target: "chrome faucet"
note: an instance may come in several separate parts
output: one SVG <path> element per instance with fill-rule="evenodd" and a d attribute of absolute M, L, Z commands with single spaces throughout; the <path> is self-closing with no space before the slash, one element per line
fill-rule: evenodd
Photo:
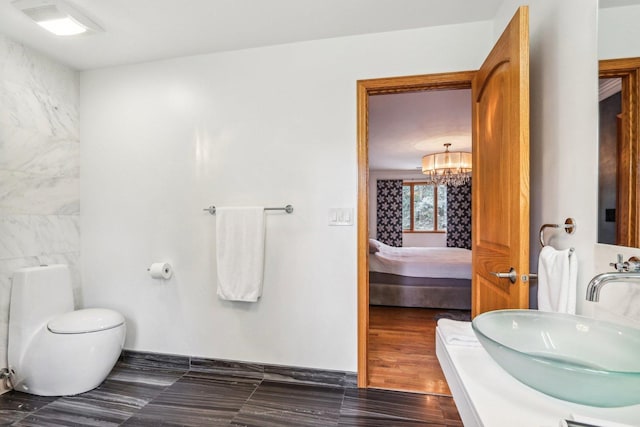
<path fill-rule="evenodd" d="M 623 255 L 618 253 L 617 258 L 617 262 L 613 263 L 609 263 L 610 266 L 615 268 L 616 272 L 640 272 L 640 258 L 634 256 L 630 257 L 628 261 L 623 262 Z"/>
<path fill-rule="evenodd" d="M 599 274 L 592 278 L 587 287 L 586 298 L 587 301 L 598 302 L 600 291 L 607 283 L 619 281 L 619 282 L 630 281 L 640 281 L 640 260 L 635 257 L 630 258 L 627 262 L 622 263 L 622 256 L 618 254 L 618 262 L 614 264 L 609 264 L 615 267 L 617 271 L 604 273 Z"/>

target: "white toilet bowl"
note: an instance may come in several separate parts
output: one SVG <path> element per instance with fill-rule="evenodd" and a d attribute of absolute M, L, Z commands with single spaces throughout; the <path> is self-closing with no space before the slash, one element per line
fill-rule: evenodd
<path fill-rule="evenodd" d="M 73 297 L 68 268 L 64 264 L 21 269 L 14 273 L 11 297 L 9 329 L 8 354 L 9 367 L 14 371 L 13 381 L 14 389 L 37 395 L 49 396 L 72 395 L 88 391 L 98 386 L 107 376 L 115 364 L 122 350 L 126 329 L 124 317 L 116 311 L 96 308 L 73 311 Z"/>

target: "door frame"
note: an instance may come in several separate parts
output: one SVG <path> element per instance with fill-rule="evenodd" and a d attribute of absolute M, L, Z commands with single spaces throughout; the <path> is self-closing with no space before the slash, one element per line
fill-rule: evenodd
<path fill-rule="evenodd" d="M 622 58 L 622 59 L 599 60 L 599 78 L 620 78 L 622 83 L 622 128 L 620 132 L 621 140 L 618 155 L 618 160 L 616 222 L 616 244 L 631 247 L 640 247 L 640 198 L 636 195 L 640 188 L 640 135 L 638 129 L 640 122 L 640 58 Z"/>
<path fill-rule="evenodd" d="M 368 275 L 369 203 L 368 126 L 369 96 L 436 90 L 470 89 L 476 71 L 455 72 L 410 76 L 370 79 L 357 81 L 357 149 L 358 169 L 357 240 L 358 278 L 357 291 L 358 327 L 357 331 L 358 341 L 358 358 L 357 387 L 362 388 L 368 388 L 368 342 L 369 320 L 369 279 Z"/>

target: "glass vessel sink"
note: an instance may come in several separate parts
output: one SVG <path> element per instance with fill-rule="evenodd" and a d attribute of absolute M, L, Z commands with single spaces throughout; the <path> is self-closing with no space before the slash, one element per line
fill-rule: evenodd
<path fill-rule="evenodd" d="M 640 403 L 640 330 L 594 319 L 575 315 L 542 312 L 535 310 L 497 310 L 479 315 L 473 319 L 472 327 L 480 342 L 493 359 L 510 374 L 523 383 L 545 394 L 571 402 L 598 407 L 615 407 L 626 406 Z"/>

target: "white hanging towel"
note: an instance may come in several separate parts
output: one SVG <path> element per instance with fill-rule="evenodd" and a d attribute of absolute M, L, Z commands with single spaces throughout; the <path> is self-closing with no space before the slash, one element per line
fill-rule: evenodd
<path fill-rule="evenodd" d="M 566 313 L 575 314 L 576 308 L 577 266 L 577 255 L 571 249 L 557 250 L 549 245 L 542 248 L 539 256 L 538 275 L 538 308 L 542 311 Z"/>
<path fill-rule="evenodd" d="M 217 295 L 224 300 L 254 302 L 262 295 L 264 257 L 265 225 L 264 224 L 264 207 L 216 207 L 216 241 L 218 282 Z"/>

